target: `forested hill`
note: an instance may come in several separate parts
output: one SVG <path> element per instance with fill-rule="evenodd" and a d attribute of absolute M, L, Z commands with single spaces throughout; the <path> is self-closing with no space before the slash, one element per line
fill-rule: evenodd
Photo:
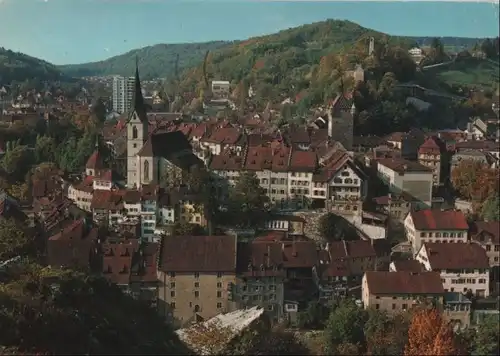
<path fill-rule="evenodd" d="M 186 355 L 192 353 L 178 338 L 174 332 L 157 314 L 155 310 L 136 300 L 102 278 L 90 277 L 80 273 L 49 268 L 45 268 L 31 262 L 25 261 L 19 264 L 14 263 L 0 270 L 0 319 L 3 329 L 0 335 L 0 355 L 142 355 Z M 5 227 L 2 233 L 6 233 Z"/>
<path fill-rule="evenodd" d="M 278 55 L 299 46 L 308 46 L 308 60 L 316 60 L 324 53 L 328 53 L 343 46 L 351 46 L 362 36 L 373 35 L 379 37 L 384 34 L 365 28 L 349 21 L 328 20 L 285 30 L 270 35 L 252 38 L 244 41 L 228 42 L 221 41 L 189 44 L 160 44 L 135 50 L 98 62 L 60 66 L 61 71 L 71 76 L 114 75 L 132 75 L 135 63 L 135 56 L 139 57 L 142 76 L 147 79 L 171 76 L 174 72 L 176 58 L 179 54 L 179 72 L 198 65 L 202 62 L 207 49 L 222 56 L 232 57 L 236 48 L 242 45 L 247 49 L 254 50 L 250 44 L 258 42 L 261 46 L 261 51 L 269 50 Z M 476 43 L 477 39 L 451 37 L 445 37 L 441 39 L 446 47 L 458 48 L 463 46 L 470 47 Z M 432 38 L 427 37 L 392 37 L 410 44 L 418 43 L 423 46 L 431 44 Z M 278 48 L 276 43 L 281 43 Z"/>
<path fill-rule="evenodd" d="M 0 47 L 0 85 L 10 84 L 12 81 L 16 81 L 20 82 L 36 78 L 41 81 L 52 81 L 59 80 L 63 77 L 61 71 L 55 66 L 45 61 L 22 53 L 16 52 Z"/>
<path fill-rule="evenodd" d="M 134 74 L 136 57 L 138 57 L 141 71 L 141 77 L 145 79 L 162 78 L 173 76 L 175 70 L 177 55 L 179 56 L 178 69 L 179 72 L 197 65 L 202 61 L 207 50 L 213 51 L 230 44 L 232 42 L 216 41 L 214 42 L 178 44 L 160 44 L 133 50 L 121 55 L 112 57 L 102 61 L 89 63 L 79 64 L 65 65 L 58 67 L 67 75 L 76 77 L 118 75 L 129 76 Z"/>

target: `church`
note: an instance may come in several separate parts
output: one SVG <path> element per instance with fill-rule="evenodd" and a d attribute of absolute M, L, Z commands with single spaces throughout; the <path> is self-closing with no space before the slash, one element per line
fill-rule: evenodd
<path fill-rule="evenodd" d="M 193 152 L 190 143 L 181 131 L 168 132 L 159 128 L 150 133 L 150 127 L 147 112 L 147 107 L 142 92 L 138 66 L 138 62 L 136 61 L 135 81 L 133 102 L 131 107 L 126 125 L 127 153 L 127 188 L 139 188 L 144 185 L 154 184 L 165 185 L 175 185 L 175 183 L 182 183 L 182 177 L 194 167 L 198 167 L 204 164 Z"/>

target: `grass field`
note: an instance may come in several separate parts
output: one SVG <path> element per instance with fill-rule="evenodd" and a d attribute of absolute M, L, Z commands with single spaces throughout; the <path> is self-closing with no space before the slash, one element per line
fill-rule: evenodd
<path fill-rule="evenodd" d="M 454 63 L 447 67 L 440 68 L 435 70 L 437 77 L 448 84 L 453 85 L 460 85 L 475 86 L 483 88 L 490 88 L 494 87 L 493 83 L 498 83 L 500 74 L 499 64 L 492 61 L 482 60 L 474 60 L 476 59 L 463 63 Z"/>

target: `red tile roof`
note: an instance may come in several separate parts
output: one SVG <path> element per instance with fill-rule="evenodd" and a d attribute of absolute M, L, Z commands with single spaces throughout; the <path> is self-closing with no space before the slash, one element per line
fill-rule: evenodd
<path fill-rule="evenodd" d="M 91 205 L 91 209 L 119 210 L 123 208 L 123 197 L 126 191 L 122 190 L 95 190 L 92 199 Z"/>
<path fill-rule="evenodd" d="M 127 285 L 130 283 L 130 279 L 133 257 L 139 247 L 138 240 L 130 239 L 132 240 L 120 241 L 117 243 L 103 243 L 103 256 L 102 271 L 106 279 L 113 283 L 121 285 Z"/>
<path fill-rule="evenodd" d="M 419 273 L 404 271 L 393 272 L 379 271 L 367 271 L 365 275 L 369 290 L 370 295 L 393 295 L 404 294 L 417 295 L 419 294 L 424 295 L 443 294 L 444 292 L 443 286 L 441 280 L 440 274 L 436 272 L 423 272 Z"/>
<path fill-rule="evenodd" d="M 298 171 L 313 172 L 317 167 L 317 157 L 314 152 L 306 151 L 293 150 L 290 161 L 290 170 L 294 171 Z"/>
<path fill-rule="evenodd" d="M 213 156 L 210 162 L 209 166 L 211 170 L 228 171 L 237 171 L 241 170 L 243 161 L 242 157 L 232 153 L 228 152 L 223 152 L 219 155 Z"/>
<path fill-rule="evenodd" d="M 489 268 L 489 260 L 485 250 L 479 244 L 467 242 L 469 243 L 426 243 L 421 247 L 426 251 L 430 266 L 433 270 L 454 269 L 472 269 Z"/>
<path fill-rule="evenodd" d="M 318 255 L 315 242 L 311 241 L 294 241 L 292 242 L 282 242 L 281 244 L 283 255 L 283 263 L 285 268 L 311 268 L 318 264 Z"/>
<path fill-rule="evenodd" d="M 264 276 L 285 276 L 283 255 L 281 245 L 272 241 L 260 242 L 238 243 L 238 272 L 245 276 L 251 276 L 255 277 Z"/>
<path fill-rule="evenodd" d="M 86 166 L 87 169 L 103 169 L 104 167 L 104 162 L 102 157 L 98 150 L 96 150 L 89 158 L 87 161 Z"/>
<path fill-rule="evenodd" d="M 206 273 L 222 272 L 231 273 L 236 273 L 236 237 L 232 236 L 165 236 L 162 242 L 159 269 L 164 272 L 195 273 L 193 272 Z"/>
<path fill-rule="evenodd" d="M 471 238 L 479 242 L 483 242 L 489 239 L 496 244 L 500 244 L 500 223 L 497 221 L 487 221 L 489 222 L 482 221 L 478 221 L 471 224 L 469 232 L 470 232 Z"/>
<path fill-rule="evenodd" d="M 416 230 L 420 230 L 424 231 L 429 230 L 468 230 L 468 226 L 466 218 L 463 212 L 452 210 L 424 209 L 426 210 L 412 211 L 410 213 L 411 217 Z"/>
<path fill-rule="evenodd" d="M 210 143 L 227 144 L 236 144 L 240 138 L 241 134 L 240 130 L 238 128 L 230 127 L 219 127 L 214 129 L 210 136 L 201 140 L 204 142 Z"/>
<path fill-rule="evenodd" d="M 438 138 L 433 136 L 427 139 L 419 148 L 419 151 L 418 149 L 419 154 L 428 153 L 435 153 L 439 154 L 441 152 L 445 151 L 445 147 L 444 143 Z"/>
<path fill-rule="evenodd" d="M 432 169 L 417 162 L 407 160 L 400 158 L 383 158 L 378 160 L 378 164 L 382 165 L 394 171 L 399 173 L 414 172 L 423 172 L 428 173 L 432 172 Z"/>
<path fill-rule="evenodd" d="M 393 262 L 395 267 L 396 271 L 419 272 L 423 272 L 424 270 L 423 266 L 421 265 L 419 261 L 411 259 L 407 259 L 409 260 L 397 260 Z"/>

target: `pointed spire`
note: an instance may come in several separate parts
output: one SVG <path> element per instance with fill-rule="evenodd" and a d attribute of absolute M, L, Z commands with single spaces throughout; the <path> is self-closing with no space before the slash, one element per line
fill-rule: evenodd
<path fill-rule="evenodd" d="M 134 94 L 133 103 L 131 109 L 131 114 L 136 113 L 141 121 L 147 121 L 147 116 L 145 103 L 143 98 L 141 85 L 140 81 L 138 64 L 139 60 L 137 55 L 136 57 L 136 68 L 135 73 Z"/>

